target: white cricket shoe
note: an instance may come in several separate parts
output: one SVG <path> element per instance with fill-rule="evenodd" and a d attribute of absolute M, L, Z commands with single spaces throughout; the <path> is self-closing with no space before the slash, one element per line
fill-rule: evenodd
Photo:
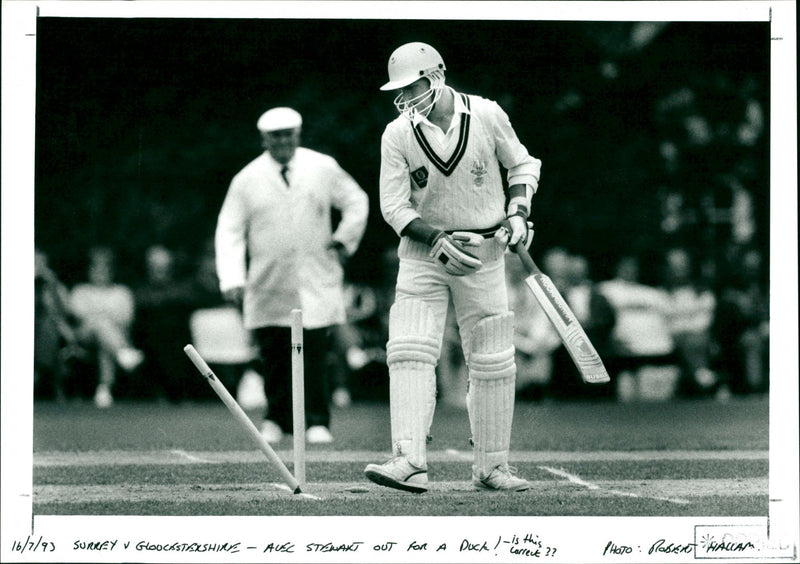
<path fill-rule="evenodd" d="M 278 424 L 271 420 L 266 420 L 262 423 L 260 431 L 265 440 L 270 443 L 278 443 L 283 439 L 284 433 Z"/>
<path fill-rule="evenodd" d="M 420 468 L 410 463 L 405 456 L 398 456 L 383 464 L 369 464 L 365 469 L 365 476 L 371 481 L 383 486 L 402 490 L 414 493 L 423 493 L 427 491 L 428 477 L 426 468 Z"/>
<path fill-rule="evenodd" d="M 523 491 L 530 488 L 530 482 L 517 476 L 517 470 L 507 464 L 501 464 L 492 469 L 487 476 L 481 479 L 473 473 L 472 482 L 475 490 L 508 491 Z"/>
<path fill-rule="evenodd" d="M 309 443 L 316 444 L 331 443 L 334 439 L 328 428 L 324 426 L 318 425 L 309 427 L 306 432 L 306 439 Z"/>
<path fill-rule="evenodd" d="M 370 359 L 368 354 L 361 348 L 354 346 L 348 349 L 346 353 L 346 360 L 350 369 L 354 371 L 358 371 L 369 363 Z"/>
<path fill-rule="evenodd" d="M 695 380 L 698 385 L 703 389 L 708 389 L 712 387 L 717 381 L 717 377 L 715 373 L 711 370 L 707 368 L 699 368 L 695 373 Z"/>
<path fill-rule="evenodd" d="M 102 409 L 106 409 L 111 407 L 114 402 L 113 397 L 111 393 L 110 388 L 107 384 L 100 384 L 97 388 L 94 397 L 94 403 L 97 408 Z"/>
<path fill-rule="evenodd" d="M 116 360 L 120 367 L 127 372 L 131 372 L 137 368 L 144 360 L 144 355 L 140 350 L 130 347 L 126 347 L 119 350 L 116 355 Z"/>

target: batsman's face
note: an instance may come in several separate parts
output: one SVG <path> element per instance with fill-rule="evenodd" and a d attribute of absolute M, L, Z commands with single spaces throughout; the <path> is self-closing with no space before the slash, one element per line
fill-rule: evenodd
<path fill-rule="evenodd" d="M 300 128 L 296 129 L 290 129 L 267 132 L 262 133 L 262 145 L 271 155 L 276 161 L 282 164 L 286 164 L 290 161 L 299 145 L 300 139 Z"/>
<path fill-rule="evenodd" d="M 427 93 L 430 87 L 429 81 L 425 78 L 421 78 L 407 86 L 400 89 L 400 91 L 403 95 L 403 97 L 406 101 L 410 101 Z"/>
<path fill-rule="evenodd" d="M 402 97 L 402 101 L 409 107 L 414 107 L 426 105 L 429 99 L 433 94 L 430 88 L 430 81 L 426 78 L 422 78 L 399 90 Z"/>

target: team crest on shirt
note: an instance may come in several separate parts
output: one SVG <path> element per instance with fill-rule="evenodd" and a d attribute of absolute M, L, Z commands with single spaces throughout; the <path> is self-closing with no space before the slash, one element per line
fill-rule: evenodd
<path fill-rule="evenodd" d="M 487 166 L 485 161 L 474 161 L 472 168 L 470 171 L 473 176 L 473 181 L 475 186 L 482 186 L 484 182 L 484 177 L 487 173 Z"/>
<path fill-rule="evenodd" d="M 425 188 L 427 185 L 428 177 L 428 173 L 427 169 L 423 166 L 411 172 L 411 176 L 415 183 L 419 188 Z"/>

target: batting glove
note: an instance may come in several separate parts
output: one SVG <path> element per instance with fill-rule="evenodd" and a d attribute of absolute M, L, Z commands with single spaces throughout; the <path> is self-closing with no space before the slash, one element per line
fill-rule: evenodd
<path fill-rule="evenodd" d="M 484 237 L 474 232 L 456 231 L 451 234 L 453 240 L 464 247 L 480 247 Z"/>
<path fill-rule="evenodd" d="M 508 218 L 495 234 L 495 238 L 499 239 L 502 245 L 507 245 L 509 250 L 516 253 L 516 245 L 522 240 L 526 250 L 530 249 L 534 234 L 533 223 L 516 214 Z"/>
<path fill-rule="evenodd" d="M 451 236 L 441 232 L 434 240 L 430 256 L 433 257 L 442 264 L 446 272 L 454 276 L 462 276 L 470 274 L 479 270 L 482 268 L 482 263 L 479 258 L 467 251 L 462 244 L 454 240 Z"/>

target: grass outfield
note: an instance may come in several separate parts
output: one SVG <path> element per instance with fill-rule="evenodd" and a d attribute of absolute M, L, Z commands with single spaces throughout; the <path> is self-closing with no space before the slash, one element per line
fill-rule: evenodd
<path fill-rule="evenodd" d="M 219 401 L 174 406 L 151 403 L 120 403 L 108 410 L 98 411 L 89 403 L 60 405 L 38 401 L 34 412 L 33 502 L 36 515 L 540 515 L 765 516 L 768 511 L 768 398 L 749 397 L 718 403 L 709 400 L 677 401 L 661 404 L 619 404 L 611 401 L 534 403 L 518 402 L 515 415 L 510 462 L 534 485 L 529 491 L 517 494 L 473 492 L 470 483 L 469 426 L 466 411 L 441 405 L 436 412 L 429 451 L 430 491 L 420 496 L 380 487 L 363 478 L 363 467 L 370 462 L 379 462 L 389 456 L 389 410 L 385 403 L 362 403 L 332 412 L 332 430 L 337 440 L 331 445 L 307 445 L 307 481 L 302 496 L 292 495 L 281 483 L 279 475 Z M 274 446 L 291 471 L 293 465 L 290 439 Z M 250 413 L 256 423 L 261 414 Z"/>

